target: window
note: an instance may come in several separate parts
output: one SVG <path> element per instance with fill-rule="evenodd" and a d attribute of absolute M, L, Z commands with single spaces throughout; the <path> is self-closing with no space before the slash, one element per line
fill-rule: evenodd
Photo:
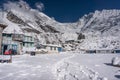
<path fill-rule="evenodd" d="M 29 37 L 27 35 L 27 41 L 30 41 Z"/>
<path fill-rule="evenodd" d="M 33 47 L 33 43 L 30 43 L 30 47 Z"/>
<path fill-rule="evenodd" d="M 54 47 L 54 50 L 56 50 L 56 47 Z"/>
<path fill-rule="evenodd" d="M 25 43 L 25 47 L 28 47 L 28 43 Z"/>
<path fill-rule="evenodd" d="M 30 37 L 30 41 L 32 41 L 32 37 Z"/>
<path fill-rule="evenodd" d="M 50 50 L 52 50 L 52 46 L 51 45 Z"/>
<path fill-rule="evenodd" d="M 11 37 L 11 34 L 8 34 L 7 37 Z"/>
<path fill-rule="evenodd" d="M 30 43 L 28 43 L 28 47 L 30 47 Z"/>
<path fill-rule="evenodd" d="M 25 43 L 23 43 L 23 46 L 25 46 Z"/>
<path fill-rule="evenodd" d="M 27 41 L 27 35 L 25 38 L 25 41 Z"/>

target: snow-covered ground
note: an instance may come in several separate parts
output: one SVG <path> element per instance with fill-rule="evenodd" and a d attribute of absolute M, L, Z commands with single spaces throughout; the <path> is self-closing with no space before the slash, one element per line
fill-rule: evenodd
<path fill-rule="evenodd" d="M 0 80 L 37 80 L 120 80 L 120 67 L 115 67 L 110 65 L 113 57 L 120 57 L 120 54 L 81 54 L 75 53 L 77 54 L 72 54 L 68 52 L 67 53 L 53 54 L 43 54 L 34 56 L 26 55 L 13 56 L 13 62 L 11 63 L 0 63 Z"/>

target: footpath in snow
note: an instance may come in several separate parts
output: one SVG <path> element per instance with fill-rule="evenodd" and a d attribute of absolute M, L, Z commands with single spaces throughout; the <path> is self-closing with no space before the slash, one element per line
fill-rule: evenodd
<path fill-rule="evenodd" d="M 75 54 L 71 56 L 63 59 L 63 60 L 60 61 L 56 64 L 55 65 L 54 71 L 53 71 L 57 79 L 58 80 L 109 80 L 107 78 L 99 76 L 98 72 L 95 72 L 95 71 L 91 69 L 86 66 L 83 66 L 76 62 L 74 62 L 74 63 L 69 61 L 69 59 L 74 58 L 76 55 Z"/>
<path fill-rule="evenodd" d="M 77 54 L 72 54 L 68 52 L 69 53 L 54 54 L 50 54 L 38 55 L 34 56 L 26 55 L 13 56 L 13 62 L 11 63 L 0 63 L 0 80 L 120 80 L 120 69 L 119 67 L 115 67 L 107 64 L 110 64 L 113 57 L 119 57 L 120 55 L 118 54 Z"/>

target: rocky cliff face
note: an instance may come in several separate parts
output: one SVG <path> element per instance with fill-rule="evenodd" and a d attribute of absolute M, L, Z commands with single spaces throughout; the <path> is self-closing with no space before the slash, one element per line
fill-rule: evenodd
<path fill-rule="evenodd" d="M 120 21 L 120 10 L 105 10 L 101 11 L 95 11 L 95 13 L 91 13 L 82 17 L 79 22 L 80 23 L 82 23 L 82 26 L 81 31 L 84 32 L 93 32 L 97 31 L 101 33 L 101 34 L 105 34 L 110 35 L 115 34 L 117 33 L 112 33 L 111 30 L 114 32 L 118 32 L 119 31 Z M 111 34 L 106 34 L 109 33 Z"/>

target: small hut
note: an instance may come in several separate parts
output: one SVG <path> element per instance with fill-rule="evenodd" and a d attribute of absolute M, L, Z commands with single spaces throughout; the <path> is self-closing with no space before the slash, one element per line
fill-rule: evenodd
<path fill-rule="evenodd" d="M 57 53 L 62 52 L 62 47 L 59 45 L 47 44 L 43 44 L 45 45 L 40 45 L 40 47 L 36 49 L 36 52 L 39 53 L 49 53 L 47 54 L 52 53 Z"/>

